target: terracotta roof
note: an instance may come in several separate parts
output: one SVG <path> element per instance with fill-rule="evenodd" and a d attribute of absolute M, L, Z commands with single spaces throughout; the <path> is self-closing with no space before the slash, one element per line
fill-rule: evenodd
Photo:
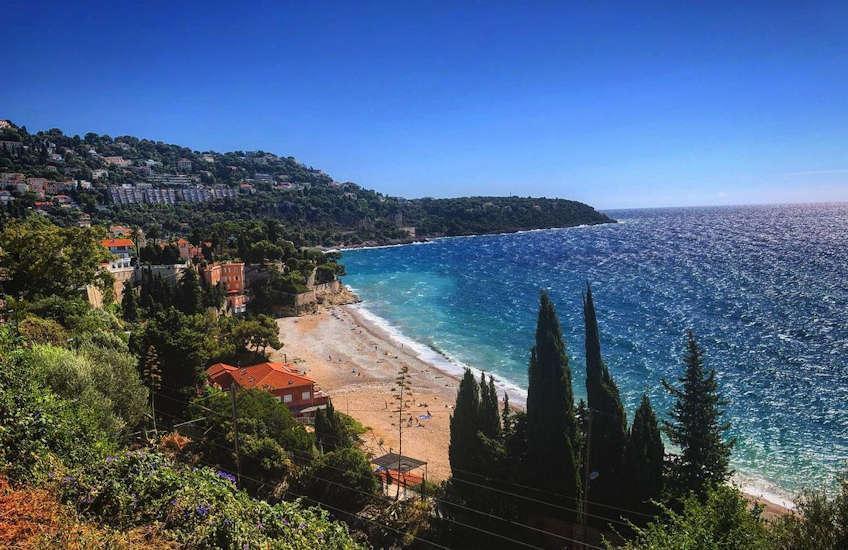
<path fill-rule="evenodd" d="M 282 389 L 307 385 L 312 386 L 315 382 L 309 378 L 295 373 L 292 367 L 283 363 L 275 362 L 265 362 L 244 367 L 236 367 L 222 363 L 217 363 L 208 368 L 206 372 L 208 377 L 215 383 L 227 372 L 240 388 L 256 388 L 270 390 Z"/>
<path fill-rule="evenodd" d="M 215 363 L 207 369 L 207 375 L 211 378 L 217 377 L 219 375 L 224 372 L 229 372 L 238 370 L 238 368 L 224 363 Z"/>
<path fill-rule="evenodd" d="M 107 248 L 120 247 L 133 247 L 133 241 L 129 239 L 125 238 L 111 238 L 109 239 L 105 239 L 101 241 L 102 245 Z"/>

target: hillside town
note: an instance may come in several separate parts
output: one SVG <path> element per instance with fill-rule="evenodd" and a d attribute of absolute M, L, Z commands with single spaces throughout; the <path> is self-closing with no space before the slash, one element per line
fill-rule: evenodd
<path fill-rule="evenodd" d="M 252 162 L 256 169 L 252 171 L 232 165 L 225 166 L 228 173 L 224 178 L 215 178 L 215 163 L 221 161 L 221 155 L 205 153 L 193 158 L 180 157 L 170 162 L 147 157 L 128 141 L 116 140 L 109 148 L 91 139 L 79 146 L 65 142 L 66 136 L 41 137 L 35 144 L 19 139 L 16 128 L 9 120 L 0 120 L 0 152 L 26 166 L 28 157 L 33 156 L 43 165 L 38 168 L 43 174 L 37 176 L 23 171 L 0 171 L 0 203 L 6 204 L 28 195 L 33 196 L 35 210 L 45 211 L 51 207 L 79 209 L 80 205 L 73 195 L 83 192 L 97 193 L 106 202 L 116 205 L 198 203 L 235 198 L 241 194 L 256 193 L 256 184 L 266 189 L 281 190 L 301 189 L 310 182 L 291 182 L 291 175 L 262 172 L 258 168 L 272 166 L 280 160 L 273 154 L 256 155 Z M 123 154 L 113 154 L 117 148 Z M 215 183 L 219 179 L 226 183 Z"/>
<path fill-rule="evenodd" d="M 141 283 L 145 276 L 161 278 L 167 284 L 175 285 L 182 280 L 189 269 L 199 276 L 204 288 L 219 290 L 224 299 L 220 306 L 210 308 L 221 314 L 238 314 L 245 313 L 253 291 L 257 286 L 268 282 L 272 274 L 281 275 L 291 274 L 292 268 L 280 260 L 255 263 L 248 263 L 238 260 L 212 260 L 212 241 L 204 241 L 196 245 L 183 238 L 178 238 L 170 242 L 149 243 L 142 230 L 114 224 L 109 229 L 110 236 L 101 241 L 102 246 L 107 250 L 112 258 L 102 266 L 113 278 L 112 295 L 108 299 L 121 303 L 125 289 L 133 288 Z M 335 273 L 325 276 L 319 275 L 319 265 L 308 265 L 302 288 L 292 288 L 285 299 L 273 305 L 273 312 L 281 314 L 300 314 L 313 309 L 326 301 L 332 301 L 343 294 L 341 301 L 353 299 L 346 293 Z M 140 261 L 139 251 L 147 246 L 158 247 L 161 251 L 170 248 L 177 250 L 177 255 L 168 263 L 152 263 Z M 101 306 L 105 300 L 102 292 L 92 284 L 86 289 L 89 302 L 95 307 Z"/>

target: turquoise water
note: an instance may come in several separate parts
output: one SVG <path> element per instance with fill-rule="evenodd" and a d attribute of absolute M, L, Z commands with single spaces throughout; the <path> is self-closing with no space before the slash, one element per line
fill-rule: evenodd
<path fill-rule="evenodd" d="M 705 349 L 707 365 L 716 369 L 737 444 L 732 458 L 741 482 L 787 497 L 803 487 L 831 485 L 848 457 L 848 204 L 831 205 L 638 210 L 609 212 L 622 223 L 504 235 L 444 239 L 425 244 L 350 251 L 342 257 L 349 275 L 344 279 L 364 300 L 363 306 L 406 336 L 448 357 L 456 365 L 463 364 L 497 374 L 519 398 L 526 387 L 528 351 L 532 343 L 539 288 L 548 289 L 557 305 L 568 344 L 576 395 L 584 395 L 581 293 L 586 280 L 593 284 L 600 323 L 604 356 L 620 388 L 628 411 L 633 411 L 642 392 L 648 391 L 661 415 L 671 404 L 659 381 L 679 374 L 684 329 L 693 328 Z"/>

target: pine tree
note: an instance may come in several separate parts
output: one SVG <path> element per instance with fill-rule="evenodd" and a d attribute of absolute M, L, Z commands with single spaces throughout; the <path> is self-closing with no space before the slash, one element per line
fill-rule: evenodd
<path fill-rule="evenodd" d="M 670 440 L 681 449 L 681 454 L 675 461 L 672 468 L 673 480 L 681 497 L 692 491 L 701 498 L 705 497 L 709 488 L 727 480 L 732 473 L 729 467 L 729 459 L 734 440 L 725 440 L 724 435 L 731 425 L 722 420 L 724 400 L 719 397 L 714 369 L 704 369 L 702 351 L 690 329 L 687 333 L 686 351 L 684 357 L 685 373 L 677 380 L 681 383 L 678 389 L 663 379 L 663 384 L 676 400 L 668 421 L 663 422 L 663 426 Z"/>
<path fill-rule="evenodd" d="M 635 414 L 630 432 L 625 461 L 625 468 L 630 496 L 628 507 L 638 512 L 653 514 L 657 511 L 651 501 L 659 499 L 664 487 L 663 472 L 664 448 L 656 417 L 652 408 L 647 394 L 643 394 L 640 405 Z M 643 521 L 643 517 L 633 517 L 632 521 Z"/>
<path fill-rule="evenodd" d="M 587 413 L 591 418 L 591 438 L 588 442 L 590 471 L 598 474 L 589 485 L 588 500 L 601 504 L 614 505 L 620 498 L 624 469 L 623 465 L 627 439 L 626 417 L 618 389 L 602 359 L 599 333 L 591 286 L 587 285 L 587 289 L 583 299 L 585 331 Z M 609 515 L 610 508 L 589 504 L 590 512 L 599 515 Z"/>
<path fill-rule="evenodd" d="M 479 427 L 480 431 L 487 437 L 491 439 L 495 439 L 499 438 L 501 433 L 499 413 L 497 398 L 497 393 L 491 375 L 487 384 L 485 374 L 482 372 L 480 382 L 480 396 Z"/>
<path fill-rule="evenodd" d="M 121 305 L 122 309 L 122 316 L 125 321 L 130 322 L 135 322 L 138 318 L 138 305 L 133 285 L 130 280 L 124 281 Z"/>
<path fill-rule="evenodd" d="M 466 369 L 459 386 L 455 406 L 450 419 L 450 431 L 449 458 L 453 477 L 464 477 L 464 471 L 476 472 L 478 468 L 478 441 L 477 434 L 479 427 L 478 417 L 480 408 L 478 385 L 470 369 Z"/>
<path fill-rule="evenodd" d="M 193 314 L 202 311 L 202 291 L 196 271 L 191 268 L 187 268 L 184 272 L 180 281 L 178 296 L 179 306 L 182 312 L 188 314 Z"/>
<path fill-rule="evenodd" d="M 562 495 L 565 503 L 572 506 L 579 497 L 579 480 L 576 454 L 577 433 L 570 370 L 560 326 L 553 304 L 547 294 L 542 292 L 540 302 L 535 341 L 528 370 L 529 378 L 526 413 L 527 423 L 527 454 L 522 475 L 526 483 Z M 552 508 L 546 507 L 538 511 L 545 514 L 552 514 Z"/>

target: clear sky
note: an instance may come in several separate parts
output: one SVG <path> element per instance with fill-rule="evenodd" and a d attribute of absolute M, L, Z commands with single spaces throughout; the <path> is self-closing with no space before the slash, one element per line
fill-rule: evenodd
<path fill-rule="evenodd" d="M 0 66 L 0 115 L 35 130 L 57 127 L 71 134 L 92 131 L 157 139 L 203 150 L 264 150 L 292 156 L 337 178 L 400 196 L 539 195 L 575 198 L 603 208 L 650 206 L 848 200 L 848 2 L 660 2 L 344 2 L 42 2 L 35 0 L 0 0 L 3 41 Z"/>

